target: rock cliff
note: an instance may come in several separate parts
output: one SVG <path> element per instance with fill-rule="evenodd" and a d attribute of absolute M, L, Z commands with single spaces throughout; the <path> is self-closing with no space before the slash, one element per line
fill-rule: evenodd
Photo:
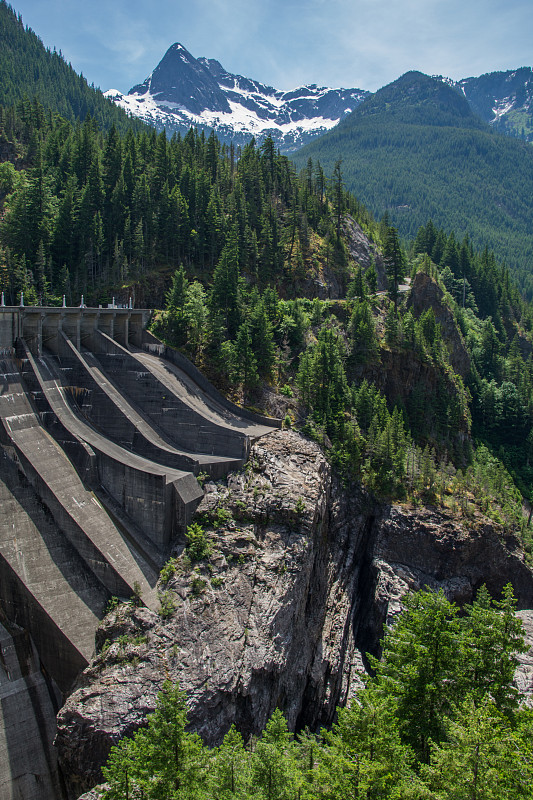
<path fill-rule="evenodd" d="M 463 377 L 467 376 L 470 370 L 470 358 L 464 340 L 448 304 L 445 300 L 443 291 L 433 279 L 423 272 L 418 272 L 413 280 L 407 305 L 417 317 L 432 307 L 437 322 L 441 325 L 442 334 L 450 354 L 450 362 L 457 373 Z"/>
<path fill-rule="evenodd" d="M 137 729 L 154 708 L 157 693 L 166 677 L 178 681 L 188 693 L 191 725 L 210 744 L 218 743 L 233 721 L 245 734 L 258 733 L 276 706 L 282 707 L 292 728 L 331 724 L 337 704 L 345 702 L 358 684 L 366 651 L 377 652 L 383 625 L 398 612 L 404 592 L 424 586 L 441 587 L 452 600 L 468 601 L 483 581 L 496 594 L 511 579 L 522 608 L 533 608 L 533 577 L 515 540 L 504 540 L 497 528 L 479 516 L 465 525 L 451 515 L 436 509 L 381 505 L 357 486 L 343 484 L 332 472 L 319 446 L 294 432 L 276 431 L 256 442 L 244 471 L 231 474 L 225 482 L 207 483 L 200 511 L 211 548 L 209 558 L 192 564 L 181 546 L 161 588 L 162 613 L 123 604 L 107 615 L 97 635 L 98 655 L 59 714 L 57 744 L 64 773 L 69 777 L 72 798 L 101 781 L 100 769 L 112 744 Z"/>

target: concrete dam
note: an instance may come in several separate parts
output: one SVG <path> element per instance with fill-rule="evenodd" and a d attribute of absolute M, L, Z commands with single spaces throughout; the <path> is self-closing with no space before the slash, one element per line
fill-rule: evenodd
<path fill-rule="evenodd" d="M 58 800 L 66 797 L 53 746 L 56 713 L 76 679 L 94 653 L 94 633 L 112 595 L 125 600 L 136 594 L 152 610 L 159 606 L 155 587 L 160 569 L 173 545 L 183 534 L 202 496 L 198 474 L 219 478 L 244 464 L 252 441 L 281 424 L 239 408 L 224 398 L 184 356 L 161 343 L 146 330 L 150 310 L 113 308 L 0 307 L 0 312 L 0 651 L 0 797 L 4 800 Z"/>

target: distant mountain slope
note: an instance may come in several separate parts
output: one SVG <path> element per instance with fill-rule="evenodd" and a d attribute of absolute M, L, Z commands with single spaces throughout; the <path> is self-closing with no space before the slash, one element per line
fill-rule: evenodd
<path fill-rule="evenodd" d="M 367 206 L 380 216 L 387 211 L 393 224 L 398 226 L 402 235 L 411 236 L 430 218 L 437 224 L 462 236 L 468 234 L 476 245 L 489 247 L 524 280 L 531 273 L 533 264 L 533 149 L 524 143 L 497 133 L 472 112 L 466 99 L 459 91 L 443 82 L 416 72 L 409 72 L 370 97 L 332 131 L 300 150 L 294 157 L 297 166 L 303 167 L 309 158 L 319 160 L 326 174 L 331 174 L 337 160 L 342 158 L 342 171 L 345 184 Z"/>
<path fill-rule="evenodd" d="M 471 107 L 480 117 L 500 131 L 533 142 L 533 71 L 531 67 L 523 67 L 513 71 L 487 73 L 477 78 L 473 77 L 460 80 L 455 85 L 463 92 Z"/>
<path fill-rule="evenodd" d="M 103 96 L 101 91 L 89 86 L 85 78 L 77 74 L 61 55 L 46 49 L 37 35 L 30 29 L 24 27 L 22 19 L 4 0 L 0 0 L 0 105 L 10 106 L 24 99 L 37 96 L 43 105 L 70 120 L 83 119 L 89 114 L 104 128 L 108 128 L 113 124 L 121 130 L 131 127 L 140 129 L 141 121 L 129 119 L 126 113 Z"/>
<path fill-rule="evenodd" d="M 214 130 L 219 138 L 243 144 L 253 135 L 259 142 L 270 135 L 284 153 L 293 150 L 330 129 L 360 104 L 369 93 L 359 89 L 333 89 L 312 85 L 304 86 L 288 92 L 283 92 L 245 77 L 229 73 L 215 59 L 195 58 L 180 43 L 175 43 L 168 50 L 159 64 L 143 83 L 135 86 L 125 95 L 113 89 L 104 93 L 125 110 L 151 124 L 170 133 L 188 130 L 190 126 Z"/>

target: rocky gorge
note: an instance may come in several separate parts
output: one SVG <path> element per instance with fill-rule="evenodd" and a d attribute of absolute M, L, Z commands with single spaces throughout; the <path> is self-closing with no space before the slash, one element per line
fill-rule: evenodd
<path fill-rule="evenodd" d="M 197 517 L 209 543 L 206 557 L 194 562 L 181 541 L 160 579 L 160 613 L 132 603 L 117 605 L 104 619 L 97 633 L 97 654 L 59 714 L 56 743 L 64 776 L 68 776 L 70 798 L 77 798 L 101 781 L 101 768 L 112 745 L 142 726 L 165 679 L 177 680 L 188 695 L 190 725 L 209 745 L 217 744 L 233 722 L 247 736 L 260 732 L 276 706 L 282 709 L 292 729 L 332 724 L 337 705 L 347 702 L 359 684 L 367 652 L 378 653 L 384 624 L 392 622 L 407 591 L 427 586 L 440 590 L 457 603 L 469 602 L 483 582 L 494 596 L 511 581 L 528 631 L 532 627 L 528 609 L 533 608 L 533 576 L 518 541 L 477 512 L 467 520 L 445 508 L 379 502 L 359 485 L 343 481 L 331 468 L 322 448 L 299 433 L 282 429 L 256 440 L 244 469 L 219 482 L 207 482 Z M 533 685 L 530 658 L 526 655 L 516 677 L 522 691 L 528 693 Z"/>

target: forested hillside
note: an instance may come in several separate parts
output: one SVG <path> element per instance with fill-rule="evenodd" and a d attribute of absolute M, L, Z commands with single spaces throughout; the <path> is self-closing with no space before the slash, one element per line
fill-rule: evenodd
<path fill-rule="evenodd" d="M 46 49 L 38 36 L 30 29 L 24 26 L 22 19 L 5 0 L 0 1 L 0 105 L 11 106 L 25 99 L 32 101 L 37 96 L 44 107 L 60 114 L 67 120 L 84 120 L 87 115 L 95 118 L 101 127 L 108 128 L 113 124 L 121 131 L 131 127 L 138 131 L 143 125 L 139 120 L 130 119 L 125 112 L 103 96 L 101 91 L 90 86 L 82 75 L 78 75 L 58 52 Z"/>
<path fill-rule="evenodd" d="M 172 272 L 181 262 L 207 281 L 227 244 L 237 248 L 240 270 L 258 284 L 281 283 L 285 293 L 295 294 L 294 278 L 306 278 L 306 267 L 312 263 L 317 278 L 321 265 L 346 271 L 346 257 L 326 195 L 327 181 L 323 171 L 313 169 L 300 181 L 288 159 L 276 152 L 271 139 L 258 150 L 253 141 L 241 151 L 221 145 L 215 137 L 204 138 L 192 130 L 184 137 L 168 141 L 164 132 L 158 135 L 153 129 L 121 136 L 114 127 L 106 134 L 101 132 L 92 118 L 74 126 L 57 115 L 48 116 L 38 102 L 0 110 L 3 122 L 2 146 L 9 159 L 2 165 L 0 189 L 5 200 L 2 239 L 9 278 L 5 286 L 10 302 L 16 302 L 20 291 L 51 303 L 65 292 L 70 303 L 84 293 L 90 298 L 118 291 L 121 285 L 140 283 L 159 270 L 168 284 Z M 348 201 L 355 212 L 360 207 L 353 197 Z M 344 202 L 344 192 L 340 185 L 338 202 Z M 363 209 L 361 219 L 371 221 Z"/>
<path fill-rule="evenodd" d="M 342 174 L 346 186 L 378 216 L 388 212 L 391 221 L 404 237 L 414 237 L 419 227 L 431 217 L 436 224 L 461 237 L 467 234 L 477 247 L 487 246 L 510 267 L 530 298 L 533 294 L 531 267 L 533 260 L 533 214 L 530 200 L 533 193 L 533 151 L 525 143 L 496 133 L 471 111 L 465 98 L 456 90 L 437 80 L 412 71 L 366 100 L 336 128 L 297 153 L 293 159 L 302 168 L 308 157 L 320 161 L 326 172 L 331 172 L 337 160 L 342 160 Z"/>
<path fill-rule="evenodd" d="M 296 424 L 331 445 L 331 460 L 379 492 L 396 496 L 414 494 L 457 503 L 474 479 L 481 487 L 476 496 L 489 508 L 492 496 L 508 526 L 523 528 L 519 497 L 504 463 L 527 495 L 532 481 L 529 453 L 533 423 L 531 345 L 532 313 L 509 276 L 487 249 L 477 253 L 468 239 L 461 241 L 430 224 L 420 230 L 410 254 L 403 252 L 397 231 L 386 217 L 378 224 L 344 188 L 338 167 L 328 180 L 319 164 L 310 161 L 299 176 L 268 139 L 258 150 L 252 140 L 240 153 L 192 131 L 183 139 L 147 131 L 120 136 L 114 127 L 104 135 L 92 119 L 75 126 L 33 104 L 4 112 L 3 145 L 13 158 L 0 166 L 4 211 L 1 229 L 2 286 L 7 302 L 17 304 L 22 290 L 26 302 L 60 303 L 64 293 L 68 303 L 106 301 L 113 296 L 148 295 L 162 306 L 166 288 L 166 310 L 154 318 L 154 332 L 187 352 L 220 386 L 246 402 L 266 404 L 262 387 L 272 386 L 286 399 L 287 424 Z M 354 225 L 368 244 L 366 261 L 352 251 L 350 230 Z M 474 434 L 489 447 L 473 448 Z M 410 294 L 403 282 L 412 277 Z M 399 378 L 402 368 L 411 378 Z"/>

